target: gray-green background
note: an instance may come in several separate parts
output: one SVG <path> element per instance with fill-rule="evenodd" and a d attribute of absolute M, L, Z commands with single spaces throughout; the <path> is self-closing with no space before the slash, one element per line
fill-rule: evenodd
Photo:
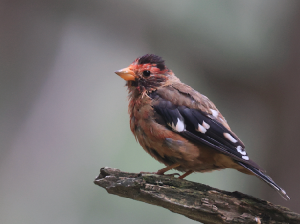
<path fill-rule="evenodd" d="M 108 194 L 102 189 L 93 184 L 93 180 L 103 166 L 118 168 L 128 172 L 155 171 L 163 167 L 143 151 L 130 132 L 125 82 L 113 72 L 127 66 L 137 57 L 149 53 L 159 54 L 179 78 L 213 100 L 232 128 L 244 142 L 250 157 L 267 170 L 274 180 L 288 192 L 292 201 L 286 202 L 273 190 L 257 178 L 245 175 L 233 170 L 218 171 L 206 174 L 193 174 L 186 179 L 207 184 L 224 190 L 239 191 L 283 205 L 300 212 L 299 179 L 300 157 L 299 145 L 300 135 L 300 2 L 295 0 L 227 0 L 187 1 L 169 0 L 164 1 L 60 0 L 1 0 L 0 8 L 0 224 L 56 224 L 167 223 L 178 224 L 195 222 L 165 209 Z"/>

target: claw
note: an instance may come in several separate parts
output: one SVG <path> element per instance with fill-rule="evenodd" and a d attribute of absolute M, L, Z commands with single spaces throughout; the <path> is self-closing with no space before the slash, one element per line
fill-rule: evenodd
<path fill-rule="evenodd" d="M 168 176 L 175 177 L 176 175 L 179 176 L 181 175 L 178 173 L 173 173 L 171 174 L 163 174 L 164 176 Z"/>
<path fill-rule="evenodd" d="M 175 177 L 176 175 L 179 176 L 181 175 L 179 173 L 165 174 L 158 172 L 145 172 L 141 171 L 139 174 L 139 175 L 146 174 L 151 174 L 162 175 L 166 176 Z"/>
<path fill-rule="evenodd" d="M 151 174 L 164 175 L 164 173 L 181 165 L 177 163 L 175 164 L 174 164 L 159 170 L 156 172 L 140 172 L 140 174 Z M 168 174 L 165 176 L 172 176 L 174 177 L 176 175 L 180 176 L 180 174 L 176 173 L 172 174 Z"/>
<path fill-rule="evenodd" d="M 156 172 L 145 172 L 141 171 L 138 175 L 139 177 L 143 175 L 144 174 L 156 174 Z"/>

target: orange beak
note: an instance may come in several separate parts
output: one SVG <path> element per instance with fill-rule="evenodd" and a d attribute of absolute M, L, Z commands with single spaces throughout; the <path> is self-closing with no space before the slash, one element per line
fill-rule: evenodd
<path fill-rule="evenodd" d="M 119 70 L 115 71 L 115 73 L 125 80 L 127 81 L 131 81 L 129 80 L 134 81 L 135 79 L 135 74 L 132 70 L 127 67 L 128 68 L 126 68 Z"/>

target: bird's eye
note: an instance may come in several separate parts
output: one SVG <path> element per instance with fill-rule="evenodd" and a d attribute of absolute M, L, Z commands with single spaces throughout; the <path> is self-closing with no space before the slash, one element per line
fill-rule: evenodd
<path fill-rule="evenodd" d="M 145 70 L 144 72 L 143 70 L 143 76 L 148 77 L 150 76 L 151 72 L 149 70 Z"/>

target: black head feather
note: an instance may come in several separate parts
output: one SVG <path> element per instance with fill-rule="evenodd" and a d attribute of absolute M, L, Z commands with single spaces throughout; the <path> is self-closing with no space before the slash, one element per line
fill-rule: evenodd
<path fill-rule="evenodd" d="M 148 63 L 152 64 L 156 64 L 156 67 L 160 69 L 161 71 L 165 69 L 166 67 L 163 59 L 159 56 L 152 54 L 147 54 L 139 58 L 138 63 L 139 64 L 148 64 Z"/>

